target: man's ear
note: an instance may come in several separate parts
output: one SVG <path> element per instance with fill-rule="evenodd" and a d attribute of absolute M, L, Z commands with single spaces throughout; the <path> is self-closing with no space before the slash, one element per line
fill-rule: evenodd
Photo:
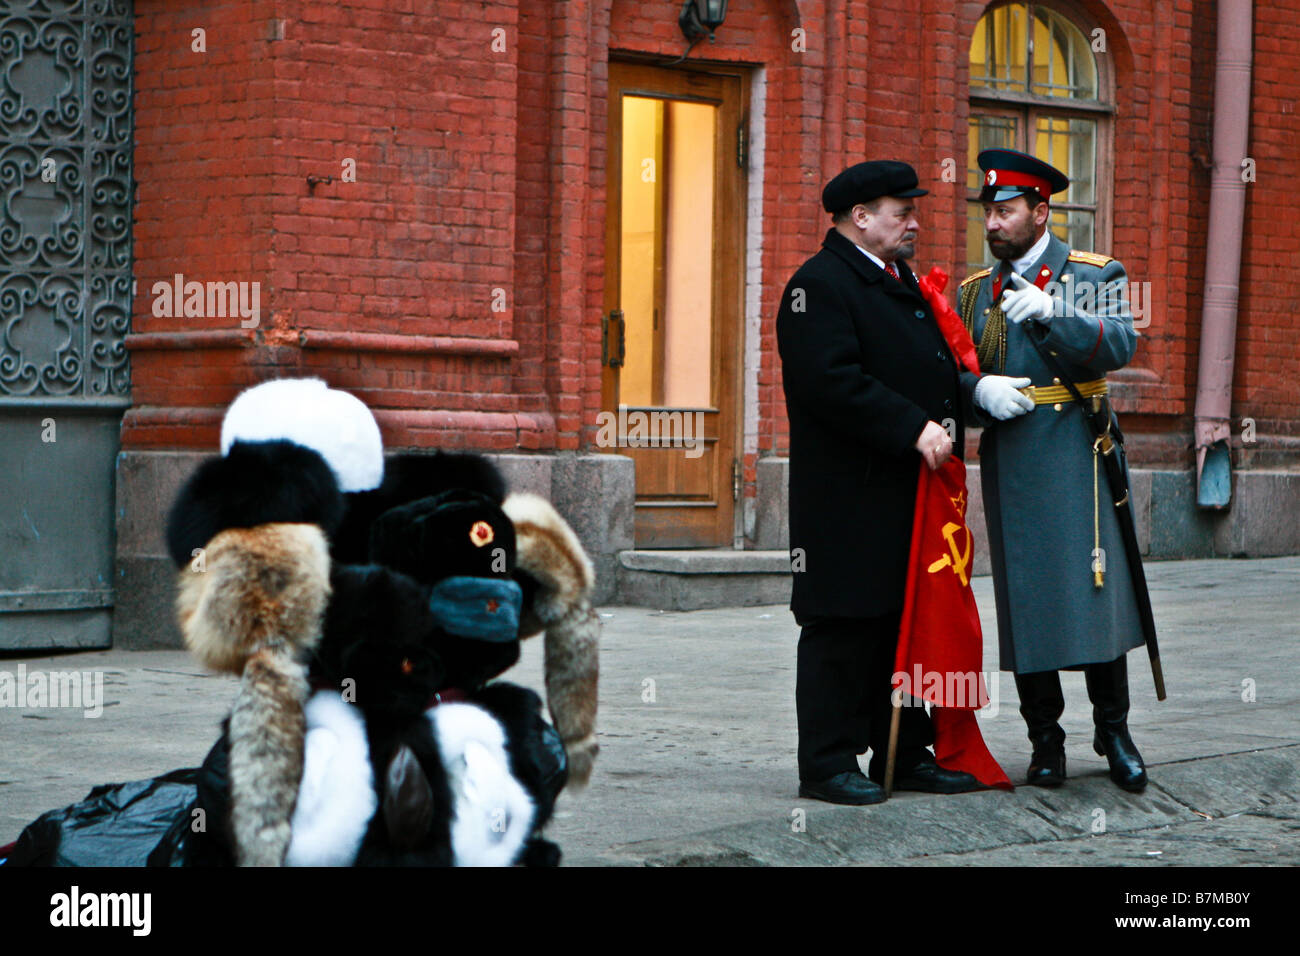
<path fill-rule="evenodd" d="M 1034 215 L 1034 222 L 1037 228 L 1044 226 L 1050 216 L 1051 212 L 1049 203 L 1045 201 L 1035 207 L 1033 211 Z"/>

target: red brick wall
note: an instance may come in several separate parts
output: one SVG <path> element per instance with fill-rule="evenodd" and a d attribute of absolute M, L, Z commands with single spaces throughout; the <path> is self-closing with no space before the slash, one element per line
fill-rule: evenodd
<path fill-rule="evenodd" d="M 135 405 L 123 429 L 125 446 L 211 446 L 221 409 L 239 388 L 273 373 L 319 374 L 376 407 L 389 443 L 500 448 L 538 446 L 551 424 L 535 394 L 521 414 L 521 390 L 514 381 L 517 77 L 519 41 L 514 2 L 402 5 L 374 0 L 327 4 L 282 1 L 250 4 L 137 4 L 139 34 L 136 175 L 141 185 L 137 227 L 135 332 L 149 335 L 133 343 Z M 248 332 L 226 319 L 155 320 L 145 295 L 154 275 L 261 282 L 262 325 Z M 181 348 L 197 329 L 221 330 L 225 348 Z M 192 26 L 207 30 L 207 55 L 188 52 Z M 355 160 L 355 182 L 341 181 L 347 159 Z"/>
<path fill-rule="evenodd" d="M 273 133 L 275 93 L 266 29 L 273 5 L 269 0 L 184 5 L 137 1 L 135 175 L 138 186 L 133 248 L 136 290 L 132 331 L 149 337 L 131 344 L 133 402 L 123 425 L 123 444 L 187 446 L 195 440 L 195 425 L 205 417 L 198 409 L 231 394 L 239 372 L 230 365 L 237 352 L 154 346 L 179 344 L 152 333 L 210 330 L 229 335 L 233 324 L 226 319 L 156 318 L 151 313 L 153 283 L 180 274 L 197 281 L 265 281 L 270 263 L 274 164 L 269 148 Z M 206 52 L 193 52 L 192 29 L 204 29 Z"/>
<path fill-rule="evenodd" d="M 221 410 L 238 388 L 278 370 L 318 373 L 373 404 L 390 444 L 565 450 L 591 448 L 600 404 L 600 334 L 604 271 L 607 61 L 612 54 L 681 55 L 676 3 L 490 0 L 425 4 L 356 0 L 327 4 L 282 0 L 216 4 L 138 0 L 136 298 L 132 360 L 135 403 L 122 432 L 127 447 L 211 447 Z M 928 186 L 918 266 L 939 265 L 958 277 L 964 257 L 965 184 L 940 181 L 944 158 L 965 167 L 969 37 L 985 3 L 902 0 L 757 0 L 733 6 L 715 42 L 696 46 L 691 59 L 764 65 L 767 103 L 763 206 L 761 365 L 758 371 L 759 454 L 785 453 L 787 433 L 773 323 L 779 294 L 792 270 L 816 250 L 827 224 L 818 204 L 822 184 L 844 166 L 868 157 L 896 156 L 913 162 Z M 1150 2 L 1081 2 L 1067 8 L 1084 29 L 1104 28 L 1115 89 L 1113 229 L 1107 251 L 1124 261 L 1133 280 L 1153 282 L 1156 311 L 1118 396 L 1131 430 L 1150 435 L 1137 459 L 1188 464 L 1204 265 L 1209 175 L 1194 154 L 1209 141 L 1215 22 L 1211 0 L 1175 0 L 1154 17 Z M 1248 195 L 1234 417 L 1255 416 L 1260 432 L 1297 435 L 1300 377 L 1296 282 L 1287 268 L 1300 252 L 1300 201 L 1286 173 L 1296 169 L 1300 59 L 1285 40 L 1300 3 L 1257 5 L 1251 149 L 1259 174 Z M 261 328 L 244 332 L 229 320 L 154 318 L 149 311 L 151 283 L 178 271 L 198 279 L 261 281 Z M 190 29 L 207 29 L 207 54 L 190 53 Z M 345 157 L 356 159 L 357 182 L 338 181 Z M 805 31 L 806 53 L 792 50 L 793 29 Z M 504 291 L 506 311 L 491 310 L 496 288 Z M 178 334 L 213 330 L 215 341 Z M 334 178 L 309 189 L 307 176 Z"/>

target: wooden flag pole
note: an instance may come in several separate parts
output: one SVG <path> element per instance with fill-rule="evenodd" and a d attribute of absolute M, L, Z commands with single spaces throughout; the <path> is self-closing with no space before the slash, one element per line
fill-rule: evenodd
<path fill-rule="evenodd" d="M 891 797 L 894 778 L 897 744 L 901 717 L 902 697 L 901 688 L 892 694 L 893 700 L 884 784 L 886 798 Z"/>

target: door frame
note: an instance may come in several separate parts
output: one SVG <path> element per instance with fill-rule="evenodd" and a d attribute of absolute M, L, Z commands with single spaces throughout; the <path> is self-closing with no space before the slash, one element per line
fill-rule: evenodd
<path fill-rule="evenodd" d="M 609 62 L 606 145 L 605 280 L 602 302 L 602 324 L 620 307 L 621 241 L 622 96 L 629 93 L 653 98 L 705 102 L 719 105 L 716 138 L 718 169 L 730 171 L 718 179 L 714 194 L 714 261 L 717 267 L 712 291 L 712 345 L 716 372 L 711 383 L 711 400 L 719 415 L 719 441 L 729 439 L 729 454 L 715 456 L 715 480 L 720 507 L 724 496 L 730 499 L 731 521 L 726 543 L 704 544 L 699 547 L 735 547 L 743 538 L 744 366 L 746 315 L 747 237 L 751 69 L 740 64 L 697 61 L 666 67 L 660 61 L 641 57 L 612 55 Z M 618 372 L 602 359 L 601 374 L 601 410 L 618 413 Z M 622 445 L 601 450 L 618 454 L 627 452 Z M 738 493 L 732 494 L 736 475 L 740 478 Z"/>

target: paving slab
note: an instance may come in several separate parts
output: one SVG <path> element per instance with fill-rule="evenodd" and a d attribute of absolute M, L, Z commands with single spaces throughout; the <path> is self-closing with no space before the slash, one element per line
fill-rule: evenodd
<path fill-rule="evenodd" d="M 1170 699 L 1157 703 L 1143 652 L 1130 654 L 1131 731 L 1148 764 L 1152 786 L 1138 798 L 1114 788 L 1091 747 L 1091 710 L 1080 673 L 1063 674 L 1069 781 L 1060 791 L 988 792 L 947 797 L 902 793 L 874 808 L 840 808 L 797 797 L 794 691 L 798 629 L 787 609 L 776 605 L 668 613 L 644 608 L 604 607 L 599 732 L 601 751 L 590 788 L 562 796 L 548 834 L 561 844 L 567 865 L 639 865 L 688 861 L 744 865 L 862 865 L 1012 859 L 1022 862 L 1112 863 L 1130 853 L 1158 852 L 1167 833 L 1170 860 L 1295 862 L 1275 847 L 1290 832 L 1296 800 L 1295 758 L 1300 743 L 1300 558 L 1148 563 Z M 103 706 L 98 718 L 73 709 L 0 707 L 0 844 L 42 812 L 79 800 L 96 784 L 143 778 L 201 763 L 235 694 L 235 679 L 207 674 L 182 651 L 107 651 L 38 658 L 0 657 L 0 670 L 74 671 L 101 675 Z M 991 750 L 1013 780 L 1022 780 L 1029 752 L 1011 675 L 998 673 L 991 578 L 973 582 L 986 632 L 985 666 L 993 703 L 979 723 Z M 542 642 L 532 639 L 508 679 L 542 689 Z M 1104 812 L 1106 829 L 1095 833 L 1098 809 Z"/>

